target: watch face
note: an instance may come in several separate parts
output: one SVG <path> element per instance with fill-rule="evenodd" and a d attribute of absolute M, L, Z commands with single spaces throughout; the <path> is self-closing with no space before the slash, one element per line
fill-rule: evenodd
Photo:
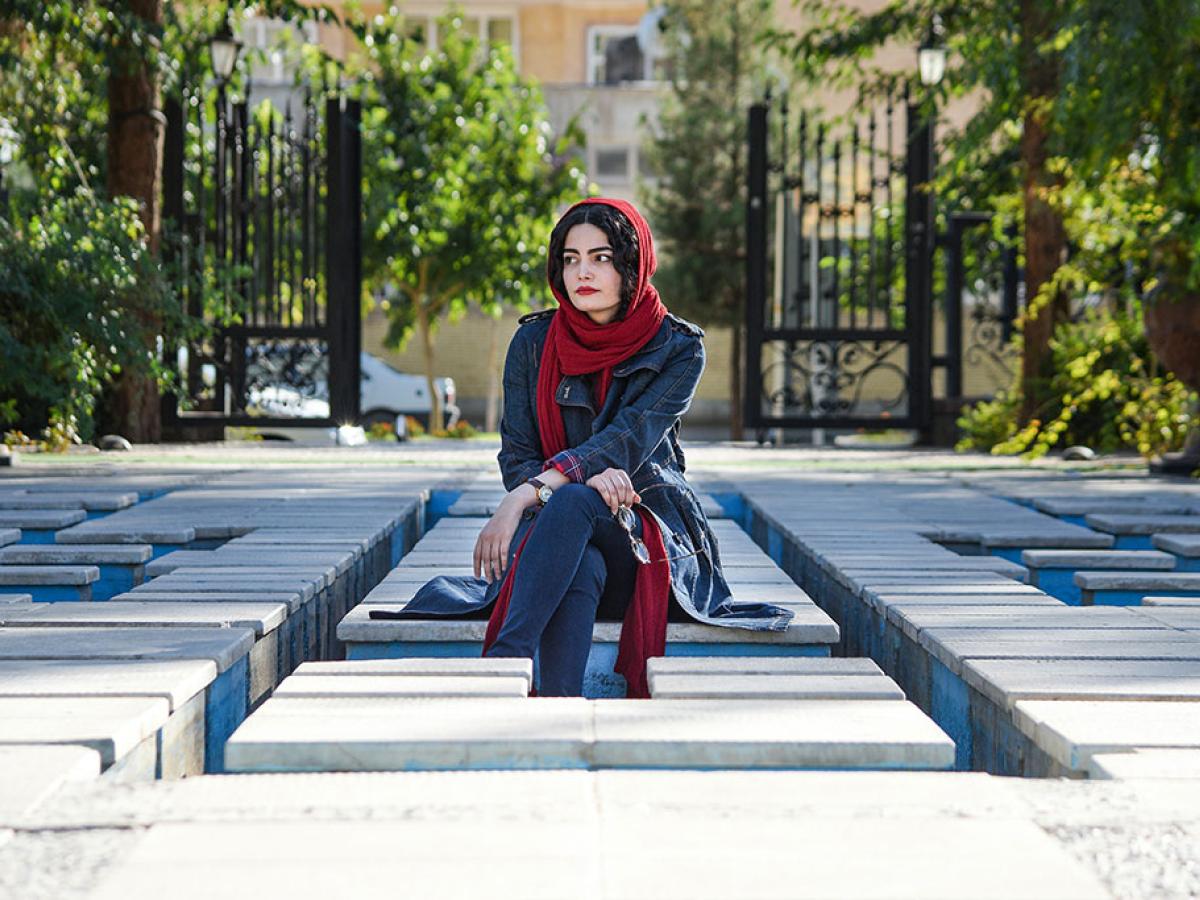
<path fill-rule="evenodd" d="M 549 487 L 544 485 L 538 489 L 538 497 L 542 504 L 547 503 L 552 496 L 553 492 Z"/>

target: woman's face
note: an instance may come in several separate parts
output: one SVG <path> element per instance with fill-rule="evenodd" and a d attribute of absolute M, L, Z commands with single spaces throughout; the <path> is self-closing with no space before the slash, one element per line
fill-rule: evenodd
<path fill-rule="evenodd" d="M 563 282 L 570 300 L 575 307 L 599 324 L 606 324 L 614 319 L 620 307 L 622 280 L 614 262 L 614 254 L 608 236 L 599 228 L 590 224 L 580 224 L 571 228 L 565 239 L 563 253 Z"/>

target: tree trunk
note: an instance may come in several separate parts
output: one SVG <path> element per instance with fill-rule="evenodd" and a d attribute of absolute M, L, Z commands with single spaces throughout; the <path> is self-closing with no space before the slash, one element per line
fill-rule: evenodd
<path fill-rule="evenodd" d="M 1038 417 L 1047 399 L 1047 384 L 1052 374 L 1049 344 L 1056 327 L 1069 317 L 1069 297 L 1061 290 L 1039 303 L 1038 294 L 1063 262 L 1066 248 L 1066 233 L 1060 213 L 1047 201 L 1047 193 L 1061 186 L 1061 179 L 1046 169 L 1050 154 L 1049 107 L 1058 93 L 1060 60 L 1056 51 L 1042 49 L 1057 28 L 1058 3 L 1045 0 L 1021 0 L 1021 63 L 1026 107 L 1020 148 L 1023 173 L 1023 199 L 1025 219 L 1026 287 L 1026 308 L 1023 327 L 1022 390 L 1021 425 Z"/>
<path fill-rule="evenodd" d="M 434 344 L 431 317 L 425 305 L 418 300 L 417 321 L 417 328 L 421 340 L 423 360 L 427 385 L 430 395 L 430 405 L 429 434 L 444 430 L 442 399 L 435 383 Z"/>
<path fill-rule="evenodd" d="M 740 323 L 734 323 L 731 330 L 730 385 L 731 398 L 730 439 L 734 441 L 744 440 L 743 393 L 744 355 L 742 351 L 745 344 L 744 326 Z"/>
<path fill-rule="evenodd" d="M 161 231 L 161 210 L 158 196 L 162 159 L 164 125 L 158 74 L 154 64 L 147 59 L 148 51 L 126 43 L 114 49 L 109 58 L 108 90 L 107 185 L 110 197 L 127 196 L 137 200 L 151 252 L 158 253 Z M 161 438 L 161 414 L 159 394 L 154 380 L 140 373 L 130 371 L 120 376 L 110 390 L 107 404 L 113 427 L 133 443 L 156 442 Z M 156 36 L 161 33 L 163 22 L 163 0 L 125 0 L 124 6 L 130 14 L 145 23 L 145 33 Z M 136 289 L 128 299 L 131 314 L 157 334 L 161 323 L 153 310 L 146 310 Z"/>
<path fill-rule="evenodd" d="M 488 373 L 488 387 L 485 417 L 485 431 L 490 433 L 498 430 L 500 386 L 501 382 L 499 345 L 500 319 L 493 317 L 489 330 Z"/>

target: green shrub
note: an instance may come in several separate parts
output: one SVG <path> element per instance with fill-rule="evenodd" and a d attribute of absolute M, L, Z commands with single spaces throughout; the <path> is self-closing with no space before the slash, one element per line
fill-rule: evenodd
<path fill-rule="evenodd" d="M 1055 447 L 1083 444 L 1103 454 L 1129 448 L 1147 457 L 1181 448 L 1194 416 L 1195 395 L 1172 376 L 1159 370 L 1145 337 L 1140 308 L 1135 304 L 1130 312 L 1090 312 L 1083 320 L 1060 325 L 1051 344 L 1053 374 L 1047 395 L 1053 397 L 1023 429 L 1017 424 L 1021 399 L 1018 382 L 1011 390 L 966 409 L 958 422 L 964 436 L 957 445 L 958 450 L 988 450 L 995 454 L 1022 454 L 1035 459 Z"/>
<path fill-rule="evenodd" d="M 124 370 L 166 379 L 154 349 L 156 336 L 182 327 L 182 319 L 159 266 L 144 244 L 144 232 L 133 200 L 101 200 L 86 189 L 80 189 L 24 216 L 0 217 L 0 423 L 28 434 L 41 434 L 50 449 L 92 437 L 92 415 L 101 390 Z"/>

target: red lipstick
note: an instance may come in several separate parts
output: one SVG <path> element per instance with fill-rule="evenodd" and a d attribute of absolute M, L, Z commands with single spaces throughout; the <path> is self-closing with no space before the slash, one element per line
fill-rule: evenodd
<path fill-rule="evenodd" d="M 598 293 L 598 289 L 592 287 L 584 286 L 576 289 L 576 293 L 580 295 L 588 295 Z"/>

